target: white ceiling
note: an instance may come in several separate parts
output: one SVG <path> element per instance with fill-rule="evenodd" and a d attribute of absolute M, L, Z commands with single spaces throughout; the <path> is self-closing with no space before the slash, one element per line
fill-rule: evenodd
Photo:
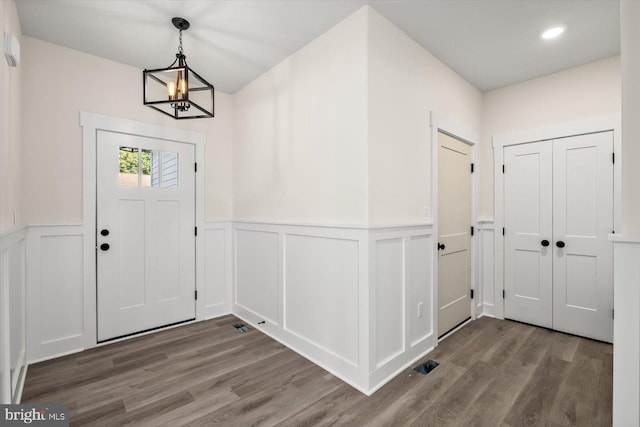
<path fill-rule="evenodd" d="M 169 19 L 180 15 L 191 22 L 191 28 L 183 34 L 185 53 L 190 66 L 222 92 L 233 93 L 364 5 L 369 4 L 442 61 L 480 90 L 487 91 L 614 55 L 620 53 L 619 32 L 619 0 L 288 0 L 16 0 L 23 34 L 141 68 L 155 68 L 169 66 L 177 50 L 178 34 Z M 556 40 L 542 41 L 539 36 L 544 29 L 558 24 L 567 26 L 566 33 Z"/>

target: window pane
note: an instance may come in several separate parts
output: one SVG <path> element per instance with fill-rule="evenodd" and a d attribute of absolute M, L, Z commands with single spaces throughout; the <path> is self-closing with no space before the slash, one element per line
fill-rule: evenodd
<path fill-rule="evenodd" d="M 162 188 L 178 188 L 179 177 L 178 166 L 179 161 L 179 157 L 178 153 L 170 152 L 161 152 L 162 174 Z"/>
<path fill-rule="evenodd" d="M 123 186 L 138 186 L 138 166 L 139 168 L 138 148 L 121 146 L 119 150 L 119 183 Z"/>
<path fill-rule="evenodd" d="M 160 172 L 158 159 L 159 155 L 159 152 L 154 150 L 149 150 L 143 149 L 141 153 L 141 187 L 159 187 L 160 181 Z"/>

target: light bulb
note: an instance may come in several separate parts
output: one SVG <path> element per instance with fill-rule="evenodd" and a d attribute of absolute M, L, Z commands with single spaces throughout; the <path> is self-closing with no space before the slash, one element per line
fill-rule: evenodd
<path fill-rule="evenodd" d="M 172 81 L 169 81 L 167 84 L 167 90 L 169 97 L 169 99 L 173 100 L 175 98 L 176 92 L 176 83 Z"/>
<path fill-rule="evenodd" d="M 187 93 L 187 83 L 185 79 L 181 79 L 179 83 L 180 83 L 180 91 L 183 98 L 186 93 Z"/>

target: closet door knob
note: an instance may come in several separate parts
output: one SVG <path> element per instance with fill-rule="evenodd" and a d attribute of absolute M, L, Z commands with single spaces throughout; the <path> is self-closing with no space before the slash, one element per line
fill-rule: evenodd
<path fill-rule="evenodd" d="M 438 250 L 443 250 L 445 249 L 445 245 L 440 243 L 438 243 Z"/>
<path fill-rule="evenodd" d="M 104 243 L 100 245 L 100 249 L 103 251 L 105 251 L 109 250 L 110 246 L 108 243 Z"/>
<path fill-rule="evenodd" d="M 547 239 L 541 241 L 541 245 L 544 247 L 548 247 L 550 244 L 550 243 Z"/>
<path fill-rule="evenodd" d="M 556 242 L 556 246 L 559 248 L 563 248 L 565 247 L 565 243 L 561 240 Z"/>

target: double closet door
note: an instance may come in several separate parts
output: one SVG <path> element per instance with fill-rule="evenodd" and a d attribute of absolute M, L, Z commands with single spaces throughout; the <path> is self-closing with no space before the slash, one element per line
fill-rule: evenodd
<path fill-rule="evenodd" d="M 505 255 L 504 270 L 505 314 L 507 318 L 612 343 L 613 333 L 613 249 L 607 235 L 613 231 L 613 132 L 596 133 L 504 147 Z"/>

